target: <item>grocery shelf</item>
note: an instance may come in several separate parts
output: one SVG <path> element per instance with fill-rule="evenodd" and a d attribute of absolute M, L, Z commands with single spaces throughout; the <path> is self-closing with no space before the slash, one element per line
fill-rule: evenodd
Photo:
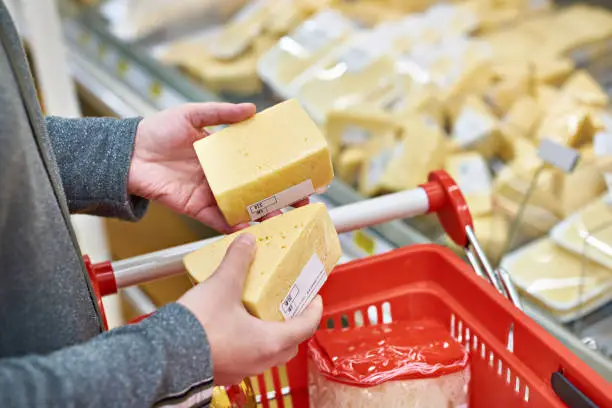
<path fill-rule="evenodd" d="M 158 64 L 147 52 L 145 48 L 124 43 L 113 36 L 106 30 L 104 22 L 99 15 L 93 12 L 76 12 L 69 8 L 65 22 L 66 39 L 69 44 L 70 65 L 82 96 L 103 112 L 120 116 L 135 116 L 144 115 L 182 103 L 197 101 L 240 101 L 234 98 L 206 91 L 202 86 L 175 70 Z M 395 221 L 344 237 L 343 246 L 346 257 L 344 261 L 415 243 L 442 242 L 440 233 L 435 229 L 424 234 L 406 222 Z M 550 315 L 527 303 L 524 310 L 536 321 L 561 341 L 577 355 L 607 379 L 612 381 L 612 361 L 587 346 L 567 328 L 557 322 Z M 611 91 L 612 87 L 612 58 L 598 58 L 595 63 L 587 63 L 592 55 L 604 53 L 612 44 L 604 44 L 596 49 L 574 55 L 576 61 L 590 71 Z M 321 200 L 332 206 L 348 204 L 364 198 L 340 180 L 335 180 Z M 124 295 L 137 303 L 150 306 L 137 290 L 124 291 Z M 271 99 L 264 96 L 257 96 L 254 101 L 260 110 L 271 104 Z M 429 226 L 428 220 L 415 220 L 421 225 Z M 187 220 L 192 228 L 200 228 L 194 221 Z"/>

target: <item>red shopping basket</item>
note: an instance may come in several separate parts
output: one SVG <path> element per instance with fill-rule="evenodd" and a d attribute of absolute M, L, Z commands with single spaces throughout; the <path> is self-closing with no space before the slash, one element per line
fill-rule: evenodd
<path fill-rule="evenodd" d="M 428 212 L 437 212 L 442 225 L 455 242 L 465 247 L 471 266 L 445 247 L 434 245 L 415 245 L 339 266 L 330 275 L 321 292 L 324 304 L 322 326 L 336 328 L 378 324 L 390 320 L 433 319 L 446 326 L 452 336 L 470 350 L 472 377 L 470 403 L 471 408 L 500 407 L 593 407 L 612 408 L 612 385 L 607 382 L 516 306 L 521 304 L 506 272 L 492 269 L 475 238 L 470 214 L 464 199 L 454 181 L 444 172 L 437 171 L 430 174 L 428 183 L 416 189 L 345 206 L 329 212 L 338 231 L 347 231 L 390 220 Z M 96 294 L 100 297 L 113 293 L 119 288 L 182 272 L 182 256 L 207 242 L 202 241 L 115 263 L 105 262 L 94 265 L 85 258 Z M 308 407 L 307 361 L 306 346 L 302 345 L 297 356 L 285 366 L 274 368 L 254 379 L 253 384 L 262 407 Z"/>
<path fill-rule="evenodd" d="M 573 383 L 575 396 L 584 393 L 595 405 L 569 405 L 612 407 L 612 386 L 599 376 L 546 331 L 497 292 L 449 249 L 430 244 L 405 247 L 385 254 L 351 262 L 336 268 L 321 291 L 324 303 L 323 326 L 336 328 L 378 324 L 389 317 L 394 320 L 434 319 L 448 328 L 452 336 L 470 351 L 472 376 L 470 408 L 496 407 L 566 407 L 557 394 Z M 308 407 L 306 346 L 302 346 L 298 355 L 284 367 L 276 368 L 254 380 L 263 407 Z M 512 329 L 513 351 L 509 351 L 507 343 Z M 556 383 L 554 390 L 552 382 L 563 382 L 560 388 Z M 583 399 L 578 399 L 578 404 L 589 404 Z"/>

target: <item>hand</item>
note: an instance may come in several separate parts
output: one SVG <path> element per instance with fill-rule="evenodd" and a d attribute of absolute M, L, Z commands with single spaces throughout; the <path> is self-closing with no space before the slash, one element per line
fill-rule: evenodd
<path fill-rule="evenodd" d="M 241 299 L 245 277 L 255 254 L 255 239 L 252 235 L 242 234 L 229 247 L 224 259 L 218 269 L 209 279 L 193 288 L 177 301 L 191 310 L 201 323 L 207 335 L 211 351 L 216 385 L 230 385 L 239 383 L 243 378 L 260 374 L 271 367 L 283 364 L 296 355 L 298 345 L 312 336 L 319 326 L 323 308 L 321 299 L 318 295 L 301 315 L 284 322 L 266 322 L 250 315 L 243 306 Z"/>
<path fill-rule="evenodd" d="M 252 116 L 256 110 L 254 104 L 208 103 L 193 103 L 166 110 L 143 119 L 137 129 L 133 155 L 128 178 L 128 193 L 157 201 L 173 210 L 194 218 L 220 232 L 229 233 L 249 226 L 244 224 L 230 228 L 218 207 L 206 179 L 193 147 L 194 142 L 208 135 L 204 127 L 240 122 Z M 307 204 L 308 200 L 295 205 Z M 281 213 L 276 211 L 272 216 Z"/>

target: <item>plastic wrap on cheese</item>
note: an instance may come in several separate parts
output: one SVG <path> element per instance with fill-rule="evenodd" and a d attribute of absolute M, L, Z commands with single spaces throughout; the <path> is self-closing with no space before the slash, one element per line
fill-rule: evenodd
<path fill-rule="evenodd" d="M 374 408 L 417 407 L 421 408 L 448 407 L 466 407 L 469 401 L 470 371 L 468 352 L 451 337 L 446 328 L 431 320 L 409 322 L 395 322 L 381 325 L 344 329 L 321 330 L 308 342 L 309 362 L 309 395 L 311 408 Z"/>

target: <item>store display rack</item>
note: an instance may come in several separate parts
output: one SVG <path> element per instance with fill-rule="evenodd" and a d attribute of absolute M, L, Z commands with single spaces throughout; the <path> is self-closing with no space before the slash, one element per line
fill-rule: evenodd
<path fill-rule="evenodd" d="M 200 85 L 172 68 L 159 65 L 145 48 L 124 43 L 109 33 L 101 16 L 91 9 L 84 10 L 72 1 L 61 1 L 65 34 L 68 46 L 71 70 L 78 84 L 81 95 L 102 112 L 122 116 L 141 116 L 182 103 L 198 101 L 224 101 L 241 102 L 234 98 L 209 92 Z M 442 237 L 434 230 L 425 234 L 403 221 L 394 221 L 376 227 L 355 232 L 343 237 L 344 261 L 386 251 L 390 248 L 433 241 L 441 242 Z M 524 309 L 530 316 L 603 376 L 612 382 L 612 359 L 605 358 L 601 353 L 592 349 L 567 328 L 561 325 L 548 315 L 527 302 Z M 597 58 L 593 64 L 594 56 L 606 55 L 612 48 L 611 44 L 605 43 L 573 55 L 578 64 L 592 72 L 595 77 L 610 90 L 612 86 L 612 62 L 612 58 Z M 340 181 L 334 181 L 325 195 L 317 198 L 332 206 L 348 204 L 362 199 L 353 189 Z M 124 292 L 134 301 L 137 308 L 139 304 L 145 308 L 141 311 L 145 314 L 150 306 L 142 297 L 142 293 L 137 288 Z M 259 111 L 274 102 L 269 94 L 248 99 L 257 105 Z M 193 229 L 199 227 L 192 222 Z"/>

